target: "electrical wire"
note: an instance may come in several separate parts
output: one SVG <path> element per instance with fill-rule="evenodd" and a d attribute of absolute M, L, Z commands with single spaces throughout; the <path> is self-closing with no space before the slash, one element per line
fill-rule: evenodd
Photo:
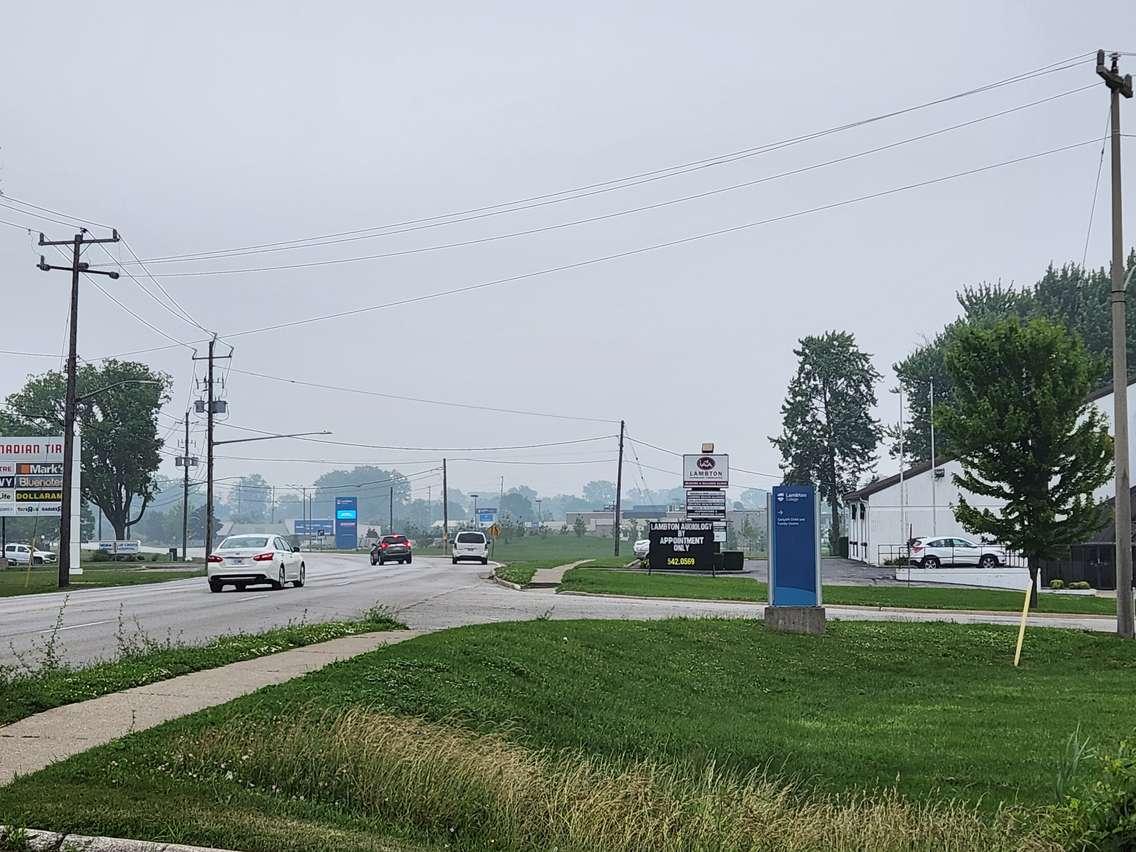
<path fill-rule="evenodd" d="M 327 384 L 292 378 L 275 376 L 255 371 L 232 368 L 233 373 L 295 385 L 380 398 L 499 413 L 530 416 L 562 420 L 604 423 L 618 423 L 618 420 L 515 409 L 422 398 Z"/>
<path fill-rule="evenodd" d="M 946 127 L 855 153 L 742 182 L 635 207 L 522 230 L 459 241 L 342 259 L 338 262 L 351 262 L 399 257 L 472 246 L 584 225 L 668 207 L 747 188 L 839 164 L 927 139 L 1043 104 L 1064 97 L 1097 88 L 1096 83 L 1081 87 Z M 310 263 L 164 273 L 168 277 L 195 277 L 229 275 L 303 268 L 315 265 L 322 265 L 333 261 L 314 261 Z M 246 255 L 288 250 L 294 246 L 242 253 Z M 174 262 L 187 262 L 195 259 L 182 259 Z M 324 242 L 311 245 L 327 245 L 332 243 Z"/>
<path fill-rule="evenodd" d="M 62 226 L 79 230 L 83 230 L 81 226 L 71 222 L 36 213 L 4 202 L 10 197 L 0 195 L 0 207 L 28 216 L 61 225 Z"/>
<path fill-rule="evenodd" d="M 1105 131 L 1101 143 L 1101 150 L 1092 198 L 1089 218 L 1084 245 L 1081 269 L 1085 268 L 1097 202 L 1105 152 L 1108 140 L 1111 117 L 1110 113 L 1106 116 Z"/>
<path fill-rule="evenodd" d="M 575 439 L 563 441 L 528 444 L 484 447 L 421 447 L 382 445 L 353 442 L 335 441 L 309 437 L 297 437 L 293 439 L 314 443 L 375 449 L 414 451 L 445 452 L 475 452 L 539 448 L 570 445 L 613 439 L 617 435 L 604 435 L 594 437 Z M 221 425 L 247 432 L 273 436 L 279 433 L 226 423 Z"/>
<path fill-rule="evenodd" d="M 80 223 L 94 226 L 104 228 L 108 230 L 114 230 L 112 226 L 49 208 L 37 205 L 2 192 L 0 192 L 0 198 L 12 202 L 19 204 L 32 209 L 62 217 L 71 220 L 71 222 L 63 223 L 73 227 L 75 223 Z"/>
<path fill-rule="evenodd" d="M 771 217 L 624 251 L 505 277 L 407 298 L 304 318 L 276 323 L 271 325 L 225 333 L 225 337 L 229 339 L 364 314 L 388 308 L 423 302 L 531 279 L 559 272 L 577 269 L 725 235 L 847 206 L 994 170 L 1094 144 L 1098 141 L 1094 138 L 1048 150 L 946 175 Z M 316 265 L 344 262 L 339 261 L 326 261 Z"/>
<path fill-rule="evenodd" d="M 175 343 L 180 346 L 193 351 L 194 347 L 190 344 L 177 338 L 162 330 L 125 305 L 97 282 L 92 276 L 86 275 L 87 281 L 107 298 L 121 308 L 127 313 L 162 337 Z"/>
<path fill-rule="evenodd" d="M 124 264 L 109 251 L 105 244 L 98 244 L 99 248 L 112 260 L 113 264 L 98 264 L 98 266 L 107 267 L 114 265 L 142 291 L 173 317 L 211 335 L 213 332 L 199 323 L 170 295 L 168 291 L 149 270 L 145 265 L 141 265 L 141 269 L 166 297 L 170 303 L 164 301 L 152 292 L 141 280 L 128 270 Z M 120 240 L 130 254 L 136 256 L 134 252 L 124 240 Z"/>
<path fill-rule="evenodd" d="M 481 218 L 529 209 L 537 202 L 552 204 L 625 188 L 652 180 L 661 180 L 693 171 L 720 165 L 907 114 L 1016 83 L 1076 67 L 1096 55 L 1092 51 L 974 88 L 907 107 L 777 141 L 697 160 L 576 187 L 475 208 L 376 226 L 295 239 L 151 258 L 149 262 L 165 262 L 190 258 L 201 259 L 241 252 L 274 248 L 416 225 L 431 227 L 455 223 L 438 221 L 460 217 Z"/>

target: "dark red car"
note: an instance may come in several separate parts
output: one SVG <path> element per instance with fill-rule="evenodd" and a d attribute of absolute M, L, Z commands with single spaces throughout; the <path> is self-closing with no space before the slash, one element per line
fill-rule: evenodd
<path fill-rule="evenodd" d="M 412 560 L 412 544 L 405 535 L 397 534 L 385 535 L 372 547 L 370 555 L 371 565 L 382 565 L 389 561 L 396 561 L 402 564 L 410 564 Z"/>

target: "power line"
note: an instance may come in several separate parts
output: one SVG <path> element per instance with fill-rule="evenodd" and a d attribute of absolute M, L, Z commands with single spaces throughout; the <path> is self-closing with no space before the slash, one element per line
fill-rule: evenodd
<path fill-rule="evenodd" d="M 190 344 L 175 337 L 157 327 L 128 307 L 95 281 L 91 279 L 87 276 L 88 280 L 94 287 L 111 301 L 123 309 L 127 313 L 165 339 L 170 340 L 180 346 L 193 351 L 194 347 Z"/>
<path fill-rule="evenodd" d="M 472 246 L 589 224 L 668 207 L 751 187 L 849 161 L 927 139 L 1036 106 L 1064 97 L 1097 88 L 1095 83 L 963 122 L 848 155 L 750 180 L 640 206 L 527 229 L 466 240 L 354 257 L 295 264 L 165 273 L 169 277 L 194 277 L 245 274 L 259 272 L 298 269 L 329 264 L 391 258 Z M 296 247 L 286 247 L 254 251 L 245 251 L 242 255 L 281 251 Z M 197 259 L 189 258 L 171 262 L 185 262 Z M 326 245 L 331 243 L 314 243 L 313 245 Z"/>
<path fill-rule="evenodd" d="M 333 385 L 292 378 L 275 376 L 255 371 L 232 368 L 233 373 L 301 386 L 381 398 L 499 413 L 530 416 L 564 420 L 603 423 L 618 423 L 618 420 L 515 409 L 414 397 L 342 386 Z"/>
<path fill-rule="evenodd" d="M 381 225 L 290 240 L 256 244 L 233 248 L 194 252 L 151 258 L 149 262 L 166 262 L 191 258 L 200 259 L 295 245 L 405 227 L 411 231 L 411 226 L 436 227 L 473 219 L 505 214 L 626 188 L 655 180 L 665 179 L 693 171 L 716 166 L 907 114 L 1016 83 L 1076 67 L 1093 55 L 1092 51 L 968 90 L 907 107 L 777 141 L 697 160 L 576 187 L 475 208 Z"/>
<path fill-rule="evenodd" d="M 1103 161 L 1108 138 L 1111 119 L 1110 114 L 1106 114 L 1105 130 L 1101 142 L 1101 149 L 1097 172 L 1095 181 L 1089 218 L 1084 245 L 1082 262 L 1081 266 L 1083 271 L 1087 262 L 1087 257 L 1099 190 L 1100 180 L 1103 168 Z"/>
<path fill-rule="evenodd" d="M 448 296 L 471 292 L 569 270 L 577 269 L 738 232 L 884 197 L 1049 156 L 1096 143 L 1097 138 L 1047 150 L 946 175 L 763 219 L 628 250 L 528 272 L 412 297 L 249 329 L 226 333 L 226 338 L 232 338 L 256 334 L 368 313 L 383 309 L 428 301 Z M 324 263 L 335 263 L 340 261 L 328 261 Z"/>
<path fill-rule="evenodd" d="M 76 223 L 80 223 L 95 226 L 109 230 L 113 230 L 112 226 L 99 222 L 82 218 L 74 215 L 37 205 L 2 192 L 0 192 L 0 198 L 10 202 L 14 202 L 23 206 L 72 220 L 70 222 L 62 223 L 74 227 Z"/>
<path fill-rule="evenodd" d="M 0 207 L 25 215 L 77 230 L 81 230 L 81 227 L 73 222 L 36 213 L 4 202 L 9 198 L 6 196 L 0 196 Z"/>
<path fill-rule="evenodd" d="M 571 445 L 613 439 L 615 435 L 598 436 L 561 441 L 514 445 L 483 447 L 424 447 L 381 445 L 356 442 L 348 442 L 298 436 L 295 440 L 324 444 L 375 449 L 438 452 L 473 452 L 524 449 Z M 258 434 L 273 435 L 278 433 L 226 423 L 227 427 Z"/>
<path fill-rule="evenodd" d="M 110 251 L 103 247 L 104 252 L 122 272 L 148 296 L 167 312 L 180 321 L 188 323 L 201 331 L 212 334 L 211 330 L 206 328 L 196 321 L 169 293 L 156 277 L 149 270 L 145 265 L 141 265 L 141 269 L 166 297 L 169 303 L 159 298 L 117 258 Z M 137 256 L 123 238 L 122 243 L 132 256 Z M 100 264 L 100 266 L 108 266 L 112 264 Z"/>

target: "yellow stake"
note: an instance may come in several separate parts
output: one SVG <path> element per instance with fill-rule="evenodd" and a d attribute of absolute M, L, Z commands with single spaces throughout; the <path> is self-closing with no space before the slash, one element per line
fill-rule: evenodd
<path fill-rule="evenodd" d="M 1028 615 L 1029 605 L 1031 594 L 1033 590 L 1032 578 L 1026 587 L 1019 631 L 1014 659 L 1014 667 L 1018 667 L 1024 638 Z"/>

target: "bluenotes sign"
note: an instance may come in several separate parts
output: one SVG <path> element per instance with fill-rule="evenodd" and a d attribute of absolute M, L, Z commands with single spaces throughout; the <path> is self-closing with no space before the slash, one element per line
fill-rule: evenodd
<path fill-rule="evenodd" d="M 710 487 L 723 488 L 729 485 L 729 454 L 685 454 L 683 458 L 683 473 L 684 487 Z"/>
<path fill-rule="evenodd" d="M 686 569 L 713 571 L 714 549 L 714 523 L 701 521 L 651 522 L 649 529 L 649 560 L 651 570 Z"/>

